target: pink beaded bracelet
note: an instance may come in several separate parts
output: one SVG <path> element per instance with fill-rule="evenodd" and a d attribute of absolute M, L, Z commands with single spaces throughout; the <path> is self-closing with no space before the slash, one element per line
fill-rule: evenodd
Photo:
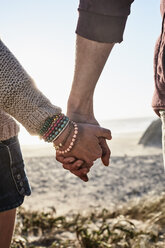
<path fill-rule="evenodd" d="M 55 146 L 54 144 L 54 146 L 56 150 L 59 154 L 65 154 L 69 152 L 70 152 L 74 145 L 77 137 L 78 131 L 78 127 L 76 123 L 72 121 L 71 123 L 73 124 L 74 128 L 74 133 L 71 141 L 67 149 L 63 150 L 64 151 L 60 150 L 59 151 L 60 145 L 59 146 Z"/>

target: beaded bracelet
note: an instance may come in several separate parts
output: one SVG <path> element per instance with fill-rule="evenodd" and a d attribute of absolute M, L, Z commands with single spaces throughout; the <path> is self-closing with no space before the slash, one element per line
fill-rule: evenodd
<path fill-rule="evenodd" d="M 74 145 L 77 137 L 78 131 L 78 127 L 76 123 L 72 121 L 71 123 L 73 124 L 74 128 L 74 133 L 71 141 L 67 149 L 63 150 L 64 151 L 60 150 L 59 151 L 60 145 L 59 146 L 55 146 L 54 144 L 54 146 L 56 150 L 59 154 L 64 154 L 70 152 Z"/>
<path fill-rule="evenodd" d="M 58 135 L 58 130 L 61 126 L 62 129 L 65 123 L 65 118 L 67 118 L 68 121 L 68 117 L 63 116 L 65 115 L 61 116 L 59 117 L 61 118 L 59 118 L 54 121 L 53 121 L 51 125 L 47 131 L 43 136 L 43 140 L 44 139 L 48 138 L 50 134 L 56 131 Z"/>
<path fill-rule="evenodd" d="M 57 146 L 54 144 L 55 149 L 58 150 L 60 150 L 58 149 L 65 145 L 66 141 L 68 138 L 72 130 L 72 125 L 70 125 L 69 128 L 67 135 L 65 137 L 62 142 L 58 145 Z M 54 141 L 54 140 L 53 139 L 53 141 Z"/>
<path fill-rule="evenodd" d="M 43 126 L 42 127 L 39 131 L 39 134 L 43 136 L 48 130 L 54 121 L 55 121 L 61 117 L 61 114 L 57 115 L 55 115 L 46 119 Z"/>
<path fill-rule="evenodd" d="M 51 143 L 52 142 L 54 142 L 61 134 L 66 128 L 69 124 L 70 120 L 69 122 L 69 118 L 68 121 L 64 127 L 56 136 L 54 135 L 52 135 Z M 54 136 L 55 136 L 55 137 L 54 138 Z"/>
<path fill-rule="evenodd" d="M 49 136 L 44 139 L 46 142 L 53 142 L 53 140 L 56 140 L 59 136 L 65 129 L 69 123 L 69 118 L 67 118 L 69 117 L 65 118 L 65 120 L 63 120 L 60 124 L 53 128 L 52 129 L 50 133 L 49 132 Z"/>
<path fill-rule="evenodd" d="M 42 127 L 39 132 L 40 135 L 42 139 L 47 142 L 51 142 L 57 138 L 65 129 L 69 123 L 69 118 L 63 114 L 59 114 L 61 115 L 56 115 L 51 117 L 47 119 Z"/>
<path fill-rule="evenodd" d="M 58 124 L 63 118 L 63 117 L 61 114 L 59 117 L 55 118 L 51 124 L 48 128 L 46 132 L 44 133 L 43 138 L 45 138 L 50 134 L 52 130 L 54 130 L 55 125 L 59 125 Z"/>

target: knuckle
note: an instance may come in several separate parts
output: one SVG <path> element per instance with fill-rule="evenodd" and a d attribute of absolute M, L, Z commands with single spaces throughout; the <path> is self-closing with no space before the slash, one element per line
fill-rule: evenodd
<path fill-rule="evenodd" d="M 77 164 L 74 165 L 74 170 L 77 170 L 81 167 Z"/>
<path fill-rule="evenodd" d="M 111 135 L 111 131 L 108 129 L 106 129 L 106 133 L 109 135 Z"/>

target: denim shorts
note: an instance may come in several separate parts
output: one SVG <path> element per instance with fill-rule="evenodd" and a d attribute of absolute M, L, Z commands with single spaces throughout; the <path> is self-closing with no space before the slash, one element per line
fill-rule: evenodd
<path fill-rule="evenodd" d="M 21 152 L 19 142 L 17 137 L 13 137 L 9 139 L 4 141 L 0 141 L 0 212 L 8 210 L 15 208 L 19 206 L 23 203 L 25 194 L 26 196 L 30 195 L 31 193 L 30 187 L 26 175 L 24 168 L 24 163 Z"/>

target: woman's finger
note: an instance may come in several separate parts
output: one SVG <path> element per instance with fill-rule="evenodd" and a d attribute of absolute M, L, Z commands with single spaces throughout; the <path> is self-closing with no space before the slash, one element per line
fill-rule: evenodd
<path fill-rule="evenodd" d="M 87 175 L 82 176 L 78 177 L 85 182 L 87 182 L 89 180 Z"/>
<path fill-rule="evenodd" d="M 68 163 L 63 163 L 63 168 L 71 171 L 73 170 L 76 171 L 74 170 L 79 170 L 83 164 L 84 162 L 82 160 L 79 160 L 75 161 L 76 162 L 70 164 Z"/>
<path fill-rule="evenodd" d="M 87 177 L 87 173 L 88 173 L 90 169 L 86 168 L 81 168 L 83 169 L 70 171 L 72 173 L 82 179 L 83 178 Z"/>
<path fill-rule="evenodd" d="M 72 163 L 77 160 L 76 159 L 75 157 L 66 157 L 66 158 L 60 155 L 56 155 L 56 160 L 61 163 Z"/>

